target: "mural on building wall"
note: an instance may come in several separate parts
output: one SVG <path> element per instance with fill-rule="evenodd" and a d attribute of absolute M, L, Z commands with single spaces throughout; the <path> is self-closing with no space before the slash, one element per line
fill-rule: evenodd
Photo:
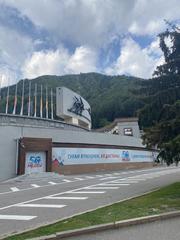
<path fill-rule="evenodd" d="M 84 164 L 89 164 L 106 163 L 110 163 L 131 162 L 152 162 L 153 160 L 152 152 L 136 150 L 131 150 L 111 149 L 89 148 L 53 148 L 52 151 L 53 152 L 52 159 L 54 167 L 57 166 L 69 165 Z"/>
<path fill-rule="evenodd" d="M 46 156 L 44 152 L 27 152 L 26 154 L 25 171 L 26 174 L 31 173 L 44 172 L 45 170 L 46 160 Z"/>
<path fill-rule="evenodd" d="M 40 156 L 35 156 L 34 155 L 30 156 L 30 158 L 28 159 L 27 166 L 29 168 L 35 168 L 42 167 L 42 163 L 43 165 L 42 160 Z"/>
<path fill-rule="evenodd" d="M 82 117 L 88 118 L 84 115 L 83 114 L 84 111 L 88 111 L 89 115 L 91 115 L 91 110 L 89 106 L 89 108 L 85 108 L 84 103 L 82 99 L 82 97 L 73 96 L 75 97 L 73 98 L 74 100 L 72 107 L 67 110 L 69 111 L 76 114 L 77 115 L 84 116 Z"/>
<path fill-rule="evenodd" d="M 72 118 L 74 118 L 82 122 L 83 124 L 83 126 L 89 129 L 91 128 L 91 108 L 89 104 L 83 97 L 69 89 L 68 89 L 65 87 L 58 87 L 56 90 L 56 115 L 65 120 L 65 121 L 68 120 L 68 123 L 71 122 Z M 77 123 L 80 124 L 80 123 L 81 122 Z"/>

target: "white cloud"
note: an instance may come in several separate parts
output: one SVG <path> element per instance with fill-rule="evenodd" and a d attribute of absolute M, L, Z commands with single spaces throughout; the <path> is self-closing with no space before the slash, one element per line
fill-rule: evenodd
<path fill-rule="evenodd" d="M 93 72 L 97 71 L 96 67 L 97 57 L 96 52 L 91 49 L 90 48 L 81 46 L 82 47 L 76 48 L 76 49 L 74 53 L 70 58 L 67 65 L 67 72 L 75 73 L 86 72 Z"/>
<path fill-rule="evenodd" d="M 0 70 L 0 88 L 10 85 L 16 82 L 16 75 L 15 77 L 14 72 L 10 71 L 12 70 L 5 69 L 1 67 Z"/>
<path fill-rule="evenodd" d="M 23 76 L 27 78 L 33 78 L 42 75 L 61 75 L 65 74 L 74 73 L 87 72 L 96 71 L 96 53 L 91 49 L 87 47 L 83 46 L 76 48 L 75 52 L 71 56 L 70 53 L 65 48 L 61 47 L 55 51 L 50 50 L 46 51 L 34 52 L 31 57 L 26 60 L 25 63 L 22 68 Z"/>
<path fill-rule="evenodd" d="M 143 78 L 148 78 L 152 77 L 152 73 L 153 73 L 157 65 L 163 63 L 163 58 L 159 50 L 158 46 L 158 42 L 157 40 L 151 43 L 147 48 L 141 49 L 141 48 L 133 39 L 129 38 L 128 39 L 124 39 L 123 42 L 121 50 L 120 55 L 114 63 L 104 71 L 108 74 L 114 75 L 113 74 L 117 75 L 126 74 Z"/>
<path fill-rule="evenodd" d="M 14 69 L 10 69 L 7 67 L 0 67 L 0 88 L 3 87 L 10 85 L 12 85 L 18 81 L 18 77 Z"/>
<path fill-rule="evenodd" d="M 141 35 L 152 35 L 157 34 L 165 29 L 165 24 L 164 19 L 166 19 L 170 21 L 179 19 L 180 14 L 179 13 L 179 0 L 163 1 L 165 0 L 150 0 L 152 1 L 144 0 L 137 0 L 131 15 L 131 23 L 129 27 L 129 31 L 134 34 Z"/>
<path fill-rule="evenodd" d="M 118 35 L 123 34 L 129 30 L 132 33 L 140 35 L 144 35 L 148 34 L 151 35 L 156 34 L 163 30 L 165 27 L 164 19 L 174 20 L 179 18 L 179 0 L 163 1 L 165 0 L 125 0 L 60 0 L 62 1 L 54 0 L 40 0 L 36 1 L 30 0 L 6 0 L 5 3 L 18 9 L 22 14 L 26 16 L 37 26 L 39 26 L 53 33 L 54 36 L 60 41 L 72 41 L 78 45 L 100 46 L 105 45 L 115 36 Z M 1 3 L 4 0 L 0 0 Z"/>
<path fill-rule="evenodd" d="M 67 41 L 72 42 L 78 45 L 88 45 L 94 47 L 102 47 L 102 45 L 106 45 L 112 39 L 114 35 L 118 35 L 125 31 L 131 20 L 130 21 L 131 12 L 136 1 L 134 0 L 123 1 L 115 0 L 67 0 L 59 1 L 53 0 L 49 1 L 45 0 L 41 0 L 35 1 L 29 0 L 23 1 L 25 0 L 6 0 L 6 4 L 8 4 L 18 9 L 22 14 L 26 16 L 37 26 L 45 29 L 52 33 L 54 37 L 58 39 L 58 41 Z"/>
<path fill-rule="evenodd" d="M 0 55 L 1 61 L 5 62 L 3 63 L 8 63 L 13 66 L 13 65 L 20 66 L 24 60 L 24 59 L 27 55 L 33 51 L 33 41 L 29 38 L 20 34 L 12 29 L 6 28 L 0 25 Z"/>
<path fill-rule="evenodd" d="M 30 54 L 33 52 L 34 45 L 33 41 L 29 38 L 25 36 L 24 36 L 12 29 L 4 27 L 0 25 L 0 72 L 1 86 L 5 86 L 9 84 L 13 84 L 19 76 L 20 72 L 21 65 L 24 63 L 24 59 Z"/>
<path fill-rule="evenodd" d="M 69 73 L 73 73 L 93 71 L 103 71 L 97 68 L 97 66 L 105 66 L 105 59 L 100 59 L 100 54 L 101 50 L 108 53 L 108 49 L 110 43 L 114 44 L 114 39 L 120 38 L 128 33 L 145 36 L 149 35 L 153 36 L 164 30 L 165 26 L 163 19 L 174 20 L 179 18 L 179 7 L 178 9 L 179 0 L 163 1 L 165 0 L 125 0 L 37 0 L 0 0 L 1 3 L 14 8 L 19 11 L 18 16 L 22 16 L 22 24 L 26 24 L 24 15 L 33 23 L 36 30 L 42 30 L 43 34 L 47 34 L 47 36 L 41 39 L 35 39 L 36 36 L 32 39 L 15 30 L 0 26 L 0 62 L 12 69 L 21 77 L 21 70 L 23 76 L 30 77 L 34 77 L 45 74 L 56 74 L 60 75 Z M 131 39 L 123 42 L 121 53 L 117 60 L 106 69 L 104 71 L 112 74 L 129 74 L 141 77 L 150 77 L 156 65 L 163 61 L 157 42 L 155 42 L 143 49 Z M 56 45 L 57 51 L 48 50 L 44 50 L 42 46 L 50 47 L 49 41 Z M 61 47 L 62 43 L 65 46 L 72 46 L 77 49 L 71 55 L 68 50 Z M 38 43 L 42 43 L 44 41 L 41 47 L 37 47 Z"/>

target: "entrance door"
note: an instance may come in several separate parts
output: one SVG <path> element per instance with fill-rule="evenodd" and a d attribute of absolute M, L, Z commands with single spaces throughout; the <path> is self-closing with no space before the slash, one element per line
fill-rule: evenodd
<path fill-rule="evenodd" d="M 35 173 L 39 173 L 47 171 L 46 170 L 46 152 L 28 152 L 26 153 L 25 164 L 25 174 Z"/>

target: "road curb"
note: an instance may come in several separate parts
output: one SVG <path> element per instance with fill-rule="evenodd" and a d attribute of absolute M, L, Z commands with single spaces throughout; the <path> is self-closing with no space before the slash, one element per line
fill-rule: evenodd
<path fill-rule="evenodd" d="M 149 223 L 156 221 L 169 219 L 172 218 L 179 217 L 180 215 L 180 211 L 174 211 L 172 212 L 155 215 L 148 216 L 130 219 L 126 220 L 118 221 L 117 222 L 104 224 L 96 225 L 93 226 L 80 229 L 72 230 L 61 232 L 57 232 L 56 234 L 45 236 L 35 238 L 27 239 L 30 240 L 53 240 L 64 239 L 69 237 L 78 236 L 85 234 L 93 233 L 96 232 L 100 231 L 113 229 L 122 228 L 130 226 L 142 224 Z"/>

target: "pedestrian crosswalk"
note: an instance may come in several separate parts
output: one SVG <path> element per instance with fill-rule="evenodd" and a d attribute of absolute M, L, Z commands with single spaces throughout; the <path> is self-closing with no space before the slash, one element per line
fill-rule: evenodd
<path fill-rule="evenodd" d="M 88 175 L 83 175 L 79 177 L 73 176 L 75 177 L 62 178 L 64 177 L 55 178 L 49 181 L 47 179 L 47 181 L 43 179 L 43 182 L 39 181 L 38 183 L 34 182 L 29 183 L 28 181 L 24 183 L 23 181 L 24 185 L 20 184 L 15 186 L 9 186 L 11 187 L 5 189 L 5 191 L 0 191 L 0 195 L 7 193 L 16 192 L 27 190 L 35 188 L 45 187 L 49 185 L 55 186 L 55 185 L 72 183 L 78 181 L 82 181 L 89 180 L 98 179 L 101 181 L 107 180 L 107 181 L 111 180 L 122 181 L 128 183 L 136 183 L 136 181 L 144 181 L 148 179 L 152 179 L 156 177 L 171 173 L 171 172 L 176 170 L 177 169 L 173 169 L 165 170 L 163 169 L 160 171 L 150 173 L 146 173 L 147 169 L 143 169 L 145 170 L 138 170 L 119 172 L 107 173 L 90 176 Z M 123 175 L 131 173 L 131 174 L 135 173 L 139 173 L 138 172 L 142 173 L 135 176 L 130 176 L 125 178 L 125 179 L 121 177 Z"/>
<path fill-rule="evenodd" d="M 139 183 L 143 184 L 144 181 L 148 181 L 150 177 L 151 178 L 157 178 L 161 176 L 166 174 L 175 173 L 180 170 L 180 169 L 172 169 L 168 170 L 164 170 L 157 172 L 149 172 L 126 177 L 113 173 L 113 178 L 110 174 L 98 175 L 99 181 L 92 185 L 86 186 L 76 189 L 69 190 L 64 192 L 58 192 L 55 194 L 41 197 L 37 199 L 33 199 L 26 202 L 20 203 L 15 204 L 8 207 L 8 206 L 1 208 L 0 207 L 0 211 L 12 208 L 15 208 L 17 215 L 7 214 L 0 215 L 0 220 L 10 220 L 29 221 L 33 219 L 38 217 L 38 213 L 36 216 L 18 214 L 18 209 L 23 208 L 30 209 L 34 208 L 39 210 L 42 209 L 50 208 L 59 210 L 60 209 L 67 207 L 75 201 L 85 201 L 90 198 L 97 195 L 104 194 L 109 191 L 119 190 L 119 194 L 121 188 L 127 188 L 133 184 L 139 184 Z M 91 179 L 90 176 L 84 176 L 80 178 L 76 177 L 71 179 L 62 179 L 63 182 L 69 183 L 73 181 L 81 181 L 85 178 L 87 179 Z M 19 188 L 15 187 L 11 187 L 11 192 L 20 192 Z M 54 186 L 59 183 L 53 181 L 49 181 L 48 184 Z M 35 183 L 30 185 L 35 188 L 39 188 L 41 186 Z"/>
<path fill-rule="evenodd" d="M 1 192 L 0 191 L 0 195 L 3 194 L 14 192 L 22 191 L 31 189 L 36 188 L 45 187 L 49 185 L 55 186 L 56 185 L 75 182 L 78 181 L 82 181 L 89 180 L 97 178 L 100 178 L 104 176 L 105 175 L 94 175 L 96 176 L 92 176 L 74 177 L 70 177 L 70 179 L 66 178 L 62 178 L 56 179 L 52 181 L 48 181 L 47 179 L 47 182 L 44 181 L 37 184 L 38 183 L 29 183 L 28 180 L 26 184 L 26 182 L 23 182 L 23 184 L 16 183 L 18 184 L 18 187 L 10 187 L 5 189 L 5 191 Z"/>

